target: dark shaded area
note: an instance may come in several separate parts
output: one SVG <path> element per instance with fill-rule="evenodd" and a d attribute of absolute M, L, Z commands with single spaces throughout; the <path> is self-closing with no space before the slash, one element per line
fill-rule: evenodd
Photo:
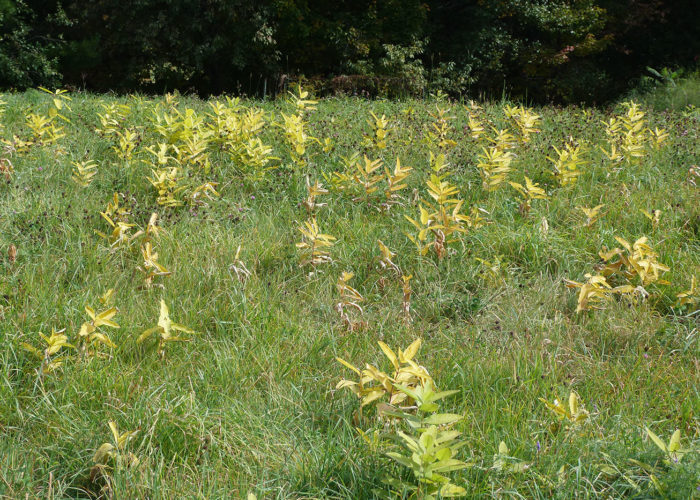
<path fill-rule="evenodd" d="M 176 89 L 207 95 L 229 92 L 263 95 L 276 94 L 287 82 L 306 76 L 319 91 L 387 95 L 418 94 L 440 90 L 453 94 L 502 93 L 540 101 L 601 102 L 632 87 L 646 67 L 693 67 L 700 53 L 700 29 L 698 0 L 262 0 L 256 3 L 243 0 L 0 0 L 0 88 L 17 88 L 59 84 L 94 90 L 161 92 Z"/>

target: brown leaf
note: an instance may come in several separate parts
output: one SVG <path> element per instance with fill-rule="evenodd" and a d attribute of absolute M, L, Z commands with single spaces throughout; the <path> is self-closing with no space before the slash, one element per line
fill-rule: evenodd
<path fill-rule="evenodd" d="M 9 248 L 8 249 L 8 256 L 10 263 L 14 263 L 16 260 L 17 251 L 17 247 L 13 244 L 10 244 Z"/>

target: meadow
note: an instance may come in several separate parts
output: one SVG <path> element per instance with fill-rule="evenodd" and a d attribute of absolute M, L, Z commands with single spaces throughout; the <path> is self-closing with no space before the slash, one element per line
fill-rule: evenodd
<path fill-rule="evenodd" d="M 690 105 L 662 111 L 628 100 L 604 108 L 524 107 L 512 102 L 454 102 L 441 95 L 402 101 L 327 98 L 317 101 L 299 87 L 279 100 L 201 99 L 185 96 L 117 96 L 35 90 L 0 97 L 0 498 L 700 498 L 700 400 L 699 387 L 700 170 L 698 166 L 700 110 Z"/>

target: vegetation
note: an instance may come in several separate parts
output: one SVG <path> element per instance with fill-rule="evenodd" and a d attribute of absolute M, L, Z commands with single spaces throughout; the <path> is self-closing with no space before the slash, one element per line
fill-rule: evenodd
<path fill-rule="evenodd" d="M 299 87 L 282 99 L 261 101 L 226 98 L 203 100 L 177 95 L 115 97 L 42 90 L 0 96 L 0 478 L 0 496 L 10 498 L 439 498 L 459 496 L 489 498 L 697 498 L 700 436 L 698 376 L 700 293 L 700 171 L 697 166 L 700 114 L 692 105 L 661 113 L 632 100 L 602 108 L 523 107 L 510 102 L 462 103 L 437 95 L 425 100 L 376 101 L 354 98 L 319 99 Z"/>
<path fill-rule="evenodd" d="M 289 82 L 310 80 L 318 92 L 381 96 L 427 95 L 439 90 L 454 96 L 483 94 L 501 96 L 503 92 L 525 100 L 569 102 L 604 102 L 633 88 L 648 68 L 696 68 L 700 45 L 700 29 L 692 14 L 697 4 L 692 0 L 460 0 L 354 0 L 350 1 L 292 0 L 251 3 L 238 0 L 168 0 L 132 0 L 127 8 L 118 0 L 87 2 L 72 0 L 0 0 L 0 88 L 63 84 L 88 90 L 165 92 L 174 89 L 206 95 L 231 92 L 265 96 L 286 92 Z"/>

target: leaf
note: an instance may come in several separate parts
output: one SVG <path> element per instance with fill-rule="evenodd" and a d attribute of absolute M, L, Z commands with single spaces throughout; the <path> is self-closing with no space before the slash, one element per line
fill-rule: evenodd
<path fill-rule="evenodd" d="M 466 489 L 462 487 L 455 485 L 451 483 L 447 483 L 440 488 L 439 492 L 441 497 L 447 498 L 450 497 L 457 497 L 466 495 L 467 493 Z"/>
<path fill-rule="evenodd" d="M 145 331 L 141 334 L 137 340 L 137 343 L 141 343 L 154 333 L 158 332 L 160 329 L 160 327 L 156 326 Z"/>
<path fill-rule="evenodd" d="M 409 459 L 397 452 L 387 452 L 386 455 L 393 459 L 402 465 L 408 468 L 413 468 L 413 465 L 410 459 Z"/>
<path fill-rule="evenodd" d="M 645 429 L 648 435 L 659 448 L 666 453 L 668 453 L 668 450 L 666 444 L 654 433 L 649 429 L 645 427 Z"/>
<path fill-rule="evenodd" d="M 670 441 L 668 448 L 668 451 L 671 453 L 678 451 L 680 448 L 680 441 L 681 433 L 680 429 L 677 429 L 673 434 Z"/>
<path fill-rule="evenodd" d="M 418 338 L 405 349 L 402 353 L 400 352 L 400 359 L 403 363 L 413 359 L 413 358 L 417 352 L 421 345 L 421 340 L 422 339 Z M 410 277 L 407 278 L 410 279 Z"/>
<path fill-rule="evenodd" d="M 388 345 L 381 341 L 378 341 L 379 346 L 397 371 L 399 370 L 399 365 L 398 360 L 394 352 L 390 349 Z"/>
<path fill-rule="evenodd" d="M 354 366 L 341 358 L 337 357 L 334 359 L 346 367 L 350 369 L 355 372 L 358 376 L 362 374 L 361 373 L 359 369 L 358 369 Z"/>
<path fill-rule="evenodd" d="M 470 466 L 466 463 L 455 459 L 444 460 L 440 462 L 432 469 L 436 472 L 442 473 L 455 471 L 464 469 Z"/>
<path fill-rule="evenodd" d="M 104 464 L 110 453 L 114 450 L 114 446 L 109 443 L 103 443 L 97 450 L 93 457 L 93 461 L 98 464 Z"/>
<path fill-rule="evenodd" d="M 458 414 L 450 414 L 447 413 L 443 414 L 434 414 L 425 419 L 425 423 L 429 425 L 447 425 L 452 424 L 458 421 L 463 419 L 463 416 Z"/>

